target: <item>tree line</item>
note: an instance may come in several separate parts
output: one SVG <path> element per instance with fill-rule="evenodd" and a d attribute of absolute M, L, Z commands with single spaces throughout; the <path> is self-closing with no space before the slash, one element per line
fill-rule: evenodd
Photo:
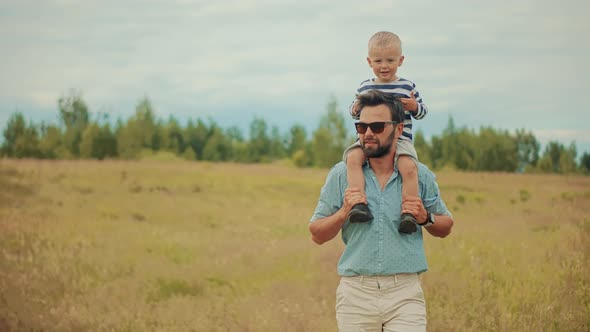
<path fill-rule="evenodd" d="M 14 112 L 3 130 L 4 140 L 0 148 L 0 156 L 12 158 L 70 159 L 137 159 L 147 152 L 169 151 L 187 160 L 202 160 L 220 162 L 262 163 L 288 159 L 299 167 L 330 167 L 341 160 L 343 150 L 354 140 L 354 129 L 347 127 L 343 112 L 338 112 L 336 100 L 332 99 L 321 116 L 318 127 L 310 135 L 302 125 L 294 124 L 285 134 L 276 126 L 270 126 L 263 118 L 257 117 L 251 121 L 247 138 L 238 127 L 222 128 L 213 120 L 191 119 L 183 126 L 172 116 L 165 120 L 156 117 L 154 108 L 148 98 L 144 98 L 137 103 L 134 114 L 125 121 L 120 119 L 112 126 L 106 114 L 98 114 L 93 119 L 87 105 L 78 92 L 73 92 L 58 99 L 59 124 L 27 122 L 22 112 Z M 457 128 L 450 116 L 447 126 L 440 136 L 433 135 L 428 142 L 421 130 L 414 133 L 414 143 L 420 160 L 433 169 L 448 167 L 471 171 L 531 172 L 566 174 L 577 173 L 590 174 L 590 153 L 585 152 L 578 161 L 574 141 L 568 147 L 556 141 L 549 142 L 541 153 L 540 144 L 533 134 L 523 129 L 517 130 L 513 133 L 484 126 L 477 131 L 466 128 Z"/>

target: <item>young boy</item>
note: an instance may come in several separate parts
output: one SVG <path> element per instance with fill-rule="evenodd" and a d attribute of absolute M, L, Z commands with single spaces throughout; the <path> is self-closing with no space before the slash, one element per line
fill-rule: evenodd
<path fill-rule="evenodd" d="M 421 119 L 427 114 L 427 108 L 412 81 L 397 77 L 397 71 L 405 59 L 402 54 L 401 41 L 394 33 L 382 31 L 375 34 L 369 39 L 367 61 L 373 71 L 375 78 L 364 81 L 357 90 L 357 95 L 367 90 L 376 89 L 399 98 L 405 109 L 405 116 L 403 133 L 398 140 L 396 151 L 396 161 L 398 170 L 402 177 L 402 199 L 408 196 L 418 196 L 417 154 L 412 142 L 412 118 Z M 362 168 L 366 158 L 358 142 L 345 150 L 345 157 L 349 187 L 354 188 L 359 188 L 364 191 L 365 186 Z M 373 217 L 366 204 L 356 204 L 348 215 L 349 222 L 369 222 Z M 415 217 L 407 212 L 402 214 L 399 229 L 400 233 L 412 233 L 417 230 Z M 354 101 L 350 108 L 350 113 L 355 120 L 360 118 Z"/>

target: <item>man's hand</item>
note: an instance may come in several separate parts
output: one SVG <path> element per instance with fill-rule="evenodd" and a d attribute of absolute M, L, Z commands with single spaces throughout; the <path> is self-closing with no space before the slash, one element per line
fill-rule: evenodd
<path fill-rule="evenodd" d="M 402 201 L 402 213 L 410 213 L 416 218 L 417 222 L 421 224 L 425 222 L 427 217 L 427 212 L 423 205 L 422 200 L 417 196 L 406 196 Z"/>
<path fill-rule="evenodd" d="M 346 222 L 348 214 L 354 205 L 360 203 L 365 203 L 367 202 L 365 194 L 359 189 L 350 188 L 345 190 L 344 196 L 343 205 L 337 212 L 327 217 L 315 220 L 315 221 L 309 224 L 309 228 L 312 240 L 318 244 L 322 244 L 332 239 L 340 232 L 342 225 Z"/>
<path fill-rule="evenodd" d="M 414 95 L 414 93 L 412 90 L 410 98 L 400 98 L 400 100 L 405 110 L 410 112 L 415 113 L 418 111 L 418 104 Z"/>
<path fill-rule="evenodd" d="M 359 189 L 357 188 L 347 188 L 344 195 L 343 210 L 344 210 L 347 215 L 355 204 L 363 203 L 367 204 L 366 194 Z"/>
<path fill-rule="evenodd" d="M 422 201 L 419 197 L 415 196 L 409 196 L 404 198 L 402 202 L 402 213 L 412 213 L 416 219 L 418 223 L 422 224 L 427 221 L 427 212 L 423 205 Z M 436 215 L 436 222 L 432 225 L 426 229 L 432 236 L 443 238 L 449 235 L 454 222 L 451 216 L 447 215 Z"/>

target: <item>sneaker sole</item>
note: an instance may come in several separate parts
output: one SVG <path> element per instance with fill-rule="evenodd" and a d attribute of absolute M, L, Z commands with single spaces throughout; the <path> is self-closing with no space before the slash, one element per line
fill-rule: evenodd
<path fill-rule="evenodd" d="M 409 234 L 413 233 L 417 231 L 417 225 L 413 222 L 406 219 L 400 222 L 400 226 L 398 231 L 401 233 L 408 234 Z"/>
<path fill-rule="evenodd" d="M 365 213 L 359 212 L 354 212 L 350 214 L 349 213 L 348 221 L 352 223 L 361 223 L 370 221 L 372 218 L 373 217 Z"/>

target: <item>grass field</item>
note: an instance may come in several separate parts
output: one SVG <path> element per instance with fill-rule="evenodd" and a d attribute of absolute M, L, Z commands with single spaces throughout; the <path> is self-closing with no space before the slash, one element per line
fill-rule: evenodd
<path fill-rule="evenodd" d="M 310 241 L 307 226 L 328 169 L 298 169 L 277 165 L 246 165 L 164 161 L 132 162 L 0 160 L 0 331 L 336 331 L 334 304 L 337 283 L 336 266 L 342 246 L 340 238 L 319 247 Z M 426 248 L 430 269 L 423 276 L 430 331 L 590 331 L 590 177 L 443 172 L 437 173 L 443 197 L 456 218 L 452 234 L 444 240 L 426 236 Z"/>

